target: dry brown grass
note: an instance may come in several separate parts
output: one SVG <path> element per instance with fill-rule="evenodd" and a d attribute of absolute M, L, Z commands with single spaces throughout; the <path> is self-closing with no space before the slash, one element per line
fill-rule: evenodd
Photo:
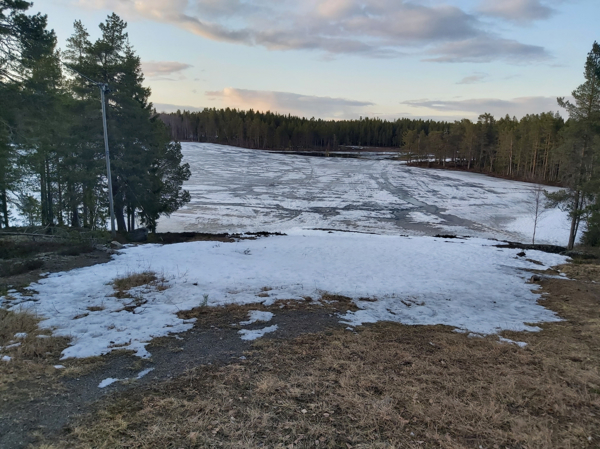
<path fill-rule="evenodd" d="M 116 278 L 112 281 L 112 285 L 115 292 L 112 296 L 121 299 L 127 299 L 132 300 L 124 306 L 122 310 L 133 312 L 139 307 L 145 304 L 148 301 L 144 298 L 144 294 L 153 291 L 163 291 L 169 288 L 168 283 L 165 277 L 152 271 L 145 271 L 137 273 L 130 273 L 124 276 Z M 132 289 L 136 289 L 140 287 L 146 287 L 143 289 L 132 292 Z M 88 316 L 86 313 L 80 317 Z"/>
<path fill-rule="evenodd" d="M 443 326 L 406 326 L 383 322 L 354 333 L 342 330 L 303 336 L 293 340 L 262 340 L 247 361 L 231 365 L 199 367 L 182 377 L 144 391 L 134 391 L 120 396 L 58 443 L 45 448 L 178 448 L 213 447 L 236 448 L 280 447 L 375 448 L 588 448 L 600 447 L 600 286 L 590 281 L 599 281 L 597 269 L 583 266 L 579 282 L 552 279 L 541 281 L 546 295 L 545 303 L 568 321 L 546 324 L 540 333 L 504 333 L 509 338 L 529 342 L 526 348 L 499 343 L 495 338 L 469 338 Z"/>
<path fill-rule="evenodd" d="M 30 312 L 25 310 L 19 311 L 9 311 L 5 309 L 0 309 L 0 355 L 10 356 L 10 361 L 0 361 L 0 396 L 2 400 L 1 407 L 17 402 L 47 395 L 49 390 L 57 390 L 62 388 L 58 380 L 63 377 L 83 375 L 97 368 L 105 362 L 101 357 L 93 357 L 85 359 L 72 359 L 61 361 L 60 358 L 63 350 L 67 348 L 70 340 L 68 338 L 51 336 L 50 331 L 38 327 L 40 319 Z M 26 337 L 20 339 L 14 336 L 20 333 L 27 333 Z M 59 365 L 65 368 L 54 368 Z"/>
<path fill-rule="evenodd" d="M 156 272 L 150 271 L 146 271 L 138 273 L 130 273 L 124 276 L 116 278 L 112 282 L 113 288 L 116 290 L 115 297 L 130 297 L 128 291 L 134 288 L 145 286 L 149 286 L 154 288 L 159 291 L 165 290 L 168 288 L 167 281 L 162 275 L 158 275 Z"/>
<path fill-rule="evenodd" d="M 13 386 L 17 383 L 23 384 L 29 381 L 36 381 L 49 376 L 55 376 L 59 374 L 54 366 L 58 361 L 62 350 L 66 348 L 69 340 L 66 338 L 49 336 L 50 332 L 38 328 L 39 319 L 28 311 L 10 311 L 0 308 L 0 354 L 11 357 L 10 362 L 0 361 L 0 393 L 4 399 L 8 399 L 10 395 L 19 394 Z M 20 339 L 14 336 L 20 333 L 27 333 L 26 337 Z"/>

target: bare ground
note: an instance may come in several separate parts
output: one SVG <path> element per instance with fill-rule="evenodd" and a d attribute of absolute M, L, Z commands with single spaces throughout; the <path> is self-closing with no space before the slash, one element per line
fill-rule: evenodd
<path fill-rule="evenodd" d="M 539 282 L 544 293 L 543 304 L 565 318 L 564 322 L 544 324 L 540 333 L 503 333 L 506 338 L 529 343 L 525 348 L 499 343 L 496 338 L 470 338 L 443 326 L 405 326 L 393 323 L 379 323 L 351 332 L 341 327 L 335 314 L 353 307 L 346 297 L 328 297 L 332 305 L 319 305 L 317 301 L 291 302 L 271 307 L 280 330 L 252 344 L 239 339 L 237 323 L 246 318 L 248 310 L 261 307 L 200 308 L 185 315 L 198 318 L 195 328 L 184 334 L 155 340 L 149 348 L 153 358 L 145 362 L 124 352 L 90 360 L 58 362 L 58 356 L 67 341 L 37 338 L 35 322 L 26 317 L 7 317 L 12 327 L 0 336 L 0 345 L 4 345 L 16 329 L 29 329 L 28 340 L 15 350 L 13 363 L 0 364 L 0 447 L 80 448 L 321 447 L 344 448 L 400 447 L 485 448 L 567 448 L 600 447 L 600 283 L 600 266 L 588 262 L 561 267 L 574 280 L 544 279 Z M 132 379 L 144 368 L 155 368 L 148 376 L 134 381 L 118 382 L 103 390 L 97 387 L 104 378 Z M 55 363 L 65 364 L 65 369 L 53 369 Z"/>

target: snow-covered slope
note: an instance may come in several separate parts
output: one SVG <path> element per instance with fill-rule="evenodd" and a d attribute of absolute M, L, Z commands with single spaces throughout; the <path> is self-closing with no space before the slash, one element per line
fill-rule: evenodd
<path fill-rule="evenodd" d="M 319 231 L 291 230 L 288 235 L 229 243 L 198 242 L 169 245 L 144 245 L 128 248 L 108 263 L 52 275 L 31 286 L 37 293 L 32 297 L 18 297 L 9 304 L 14 308 L 30 308 L 46 319 L 41 326 L 54 329 L 56 335 L 73 336 L 73 345 L 64 351 L 64 357 L 82 357 L 96 355 L 123 348 L 135 350 L 141 356 L 148 356 L 144 346 L 151 338 L 187 330 L 193 325 L 177 317 L 177 312 L 200 306 L 208 294 L 208 306 L 232 303 L 272 303 L 278 299 L 300 299 L 306 296 L 318 298 L 324 291 L 353 297 L 362 310 L 342 316 L 341 320 L 353 325 L 382 320 L 396 321 L 408 324 L 446 324 L 467 331 L 486 334 L 504 330 L 534 330 L 528 323 L 558 320 L 554 313 L 537 304 L 539 296 L 530 290 L 536 286 L 525 283 L 529 274 L 521 269 L 544 269 L 516 255 L 517 250 L 495 248 L 493 241 L 479 239 L 451 240 L 429 237 L 407 237 Z M 111 283 L 116 277 L 148 270 L 154 271 L 167 278 L 169 288 L 163 291 L 140 287 L 134 293 L 139 293 L 145 301 L 135 308 L 123 309 L 134 300 L 114 298 Z M 529 250 L 528 257 L 549 266 L 565 262 L 564 257 Z M 358 298 L 377 298 L 373 303 Z M 269 297 L 260 297 L 267 289 Z"/>

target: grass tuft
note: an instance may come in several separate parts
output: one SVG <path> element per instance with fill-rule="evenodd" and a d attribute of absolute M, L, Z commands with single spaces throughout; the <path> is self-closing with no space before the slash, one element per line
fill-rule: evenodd
<path fill-rule="evenodd" d="M 140 273 L 132 273 L 122 277 L 116 278 L 112 283 L 114 289 L 118 291 L 125 291 L 129 290 L 133 288 L 151 284 L 157 282 L 158 278 L 156 273 L 151 271 L 145 271 Z"/>
<path fill-rule="evenodd" d="M 130 290 L 139 287 L 146 286 L 157 291 L 163 291 L 168 289 L 168 282 L 165 277 L 152 271 L 145 271 L 138 273 L 130 273 L 125 276 L 116 278 L 112 281 L 112 285 L 115 291 L 114 296 L 121 299 L 124 298 L 136 298 L 140 295 L 135 296 L 131 294 Z"/>
<path fill-rule="evenodd" d="M 37 379 L 57 374 L 53 365 L 57 364 L 63 350 L 67 347 L 69 339 L 62 337 L 52 337 L 49 332 L 38 327 L 39 318 L 28 311 L 11 311 L 4 309 L 0 309 L 0 354 L 11 358 L 10 362 L 0 362 L 0 395 L 7 399 L 20 393 L 20 389 L 15 387 L 14 384 L 24 385 L 36 379 L 35 384 L 42 382 Z M 24 337 L 18 338 L 14 334 L 28 334 Z M 31 390 L 26 393 L 30 397 L 34 395 Z"/>

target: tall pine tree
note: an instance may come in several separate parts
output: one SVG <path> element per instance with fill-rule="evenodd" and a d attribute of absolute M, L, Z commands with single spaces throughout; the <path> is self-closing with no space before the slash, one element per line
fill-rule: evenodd
<path fill-rule="evenodd" d="M 585 82 L 572 92 L 574 104 L 562 98 L 558 98 L 559 105 L 565 108 L 569 114 L 569 120 L 563 131 L 564 143 L 562 147 L 565 161 L 565 168 L 562 180 L 569 188 L 550 197 L 554 202 L 562 204 L 565 209 L 569 211 L 571 222 L 568 245 L 569 250 L 573 248 L 581 221 L 589 205 L 594 202 L 596 194 L 596 180 L 598 176 L 597 162 L 600 151 L 599 133 L 600 129 L 600 78 L 597 74 L 600 70 L 600 46 L 596 41 L 587 57 L 584 73 Z"/>

